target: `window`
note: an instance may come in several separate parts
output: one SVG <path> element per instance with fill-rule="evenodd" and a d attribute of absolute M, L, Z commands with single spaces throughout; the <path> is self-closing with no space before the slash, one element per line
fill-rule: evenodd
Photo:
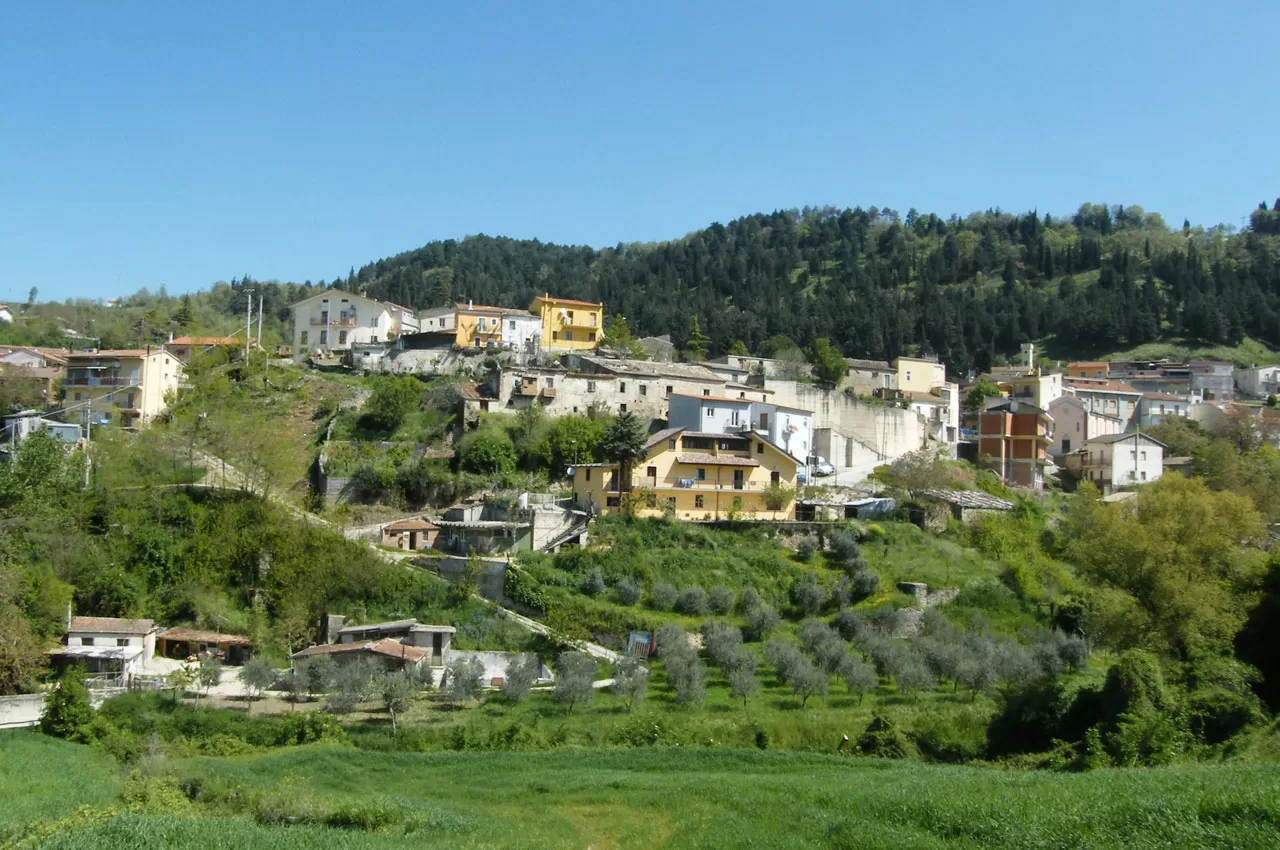
<path fill-rule="evenodd" d="M 135 405 L 135 395 L 132 391 L 126 394 L 126 401 L 125 408 L 130 410 L 134 409 Z"/>
<path fill-rule="evenodd" d="M 508 328 L 509 330 L 514 332 L 516 329 L 516 322 L 513 320 L 509 321 Z"/>
<path fill-rule="evenodd" d="M 771 486 L 775 486 L 775 487 L 780 485 L 780 473 L 776 471 L 771 472 L 770 480 Z"/>
<path fill-rule="evenodd" d="M 626 382 L 619 382 L 618 389 L 619 393 L 626 393 Z"/>
<path fill-rule="evenodd" d="M 607 496 L 606 499 L 606 507 L 620 507 L 620 497 L 616 496 Z"/>
<path fill-rule="evenodd" d="M 547 377 L 545 380 L 545 386 L 548 388 L 554 388 L 555 384 L 554 383 L 554 377 Z"/>
<path fill-rule="evenodd" d="M 446 321 L 443 317 L 439 319 L 439 327 L 444 328 Z"/>
<path fill-rule="evenodd" d="M 619 409 L 620 413 L 624 413 L 627 412 L 627 404 L 623 403 L 619 405 Z"/>
<path fill-rule="evenodd" d="M 323 329 L 320 333 L 320 343 L 322 346 L 328 344 L 328 331 Z"/>
<path fill-rule="evenodd" d="M 588 381 L 587 386 L 587 392 L 592 393 L 596 392 L 596 381 Z"/>
<path fill-rule="evenodd" d="M 703 391 L 703 395 L 704 397 L 708 397 L 712 394 L 711 393 L 709 389 L 704 389 Z"/>
<path fill-rule="evenodd" d="M 309 332 L 305 330 L 301 332 L 300 339 L 300 344 L 304 346 L 308 344 L 308 340 Z"/>
<path fill-rule="evenodd" d="M 674 451 L 676 448 L 676 440 L 671 438 L 668 442 L 669 446 L 669 450 Z"/>
<path fill-rule="evenodd" d="M 739 426 L 739 411 L 736 409 L 732 409 L 730 415 L 730 425 L 735 426 Z"/>
<path fill-rule="evenodd" d="M 74 394 L 74 400 L 76 401 L 80 401 L 81 399 L 81 393 L 77 392 L 75 393 Z"/>
<path fill-rule="evenodd" d="M 596 336 L 595 332 L 588 332 L 587 336 L 589 342 L 596 342 Z"/>
<path fill-rule="evenodd" d="M 642 396 L 647 396 L 647 384 L 639 384 L 639 394 Z"/>
<path fill-rule="evenodd" d="M 699 481 L 706 481 L 706 468 L 696 468 L 694 478 Z"/>
<path fill-rule="evenodd" d="M 705 507 L 704 500 L 704 496 L 700 495 L 695 495 L 695 507 L 700 509 Z"/>
<path fill-rule="evenodd" d="M 657 475 L 657 467 L 652 465 L 647 467 L 647 476 L 652 479 L 656 479 Z"/>
<path fill-rule="evenodd" d="M 117 638 L 116 643 L 116 647 L 127 647 L 131 644 L 128 638 Z"/>
<path fill-rule="evenodd" d="M 670 397 L 673 392 L 673 385 L 667 385 L 665 391 L 666 397 Z"/>
<path fill-rule="evenodd" d="M 1141 480 L 1146 482 L 1147 478 L 1147 474 L 1144 470 L 1142 473 L 1141 471 Z"/>
<path fill-rule="evenodd" d="M 571 331 L 564 331 L 563 334 L 563 339 L 566 341 L 573 341 L 573 335 Z"/>
<path fill-rule="evenodd" d="M 574 319 L 574 312 L 570 310 L 571 311 L 566 311 L 566 323 L 572 324 Z"/>
<path fill-rule="evenodd" d="M 707 417 L 713 417 L 715 412 L 714 408 L 708 407 L 705 412 Z"/>
<path fill-rule="evenodd" d="M 757 454 L 763 454 L 765 450 L 765 446 L 764 443 L 757 443 Z"/>
<path fill-rule="evenodd" d="M 348 331 L 339 331 L 339 344 L 347 344 Z"/>
<path fill-rule="evenodd" d="M 910 382 L 911 378 L 911 372 L 908 370 L 906 373 L 906 381 Z"/>
<path fill-rule="evenodd" d="M 591 478 L 592 470 L 588 467 L 585 471 L 585 480 L 590 482 Z"/>
<path fill-rule="evenodd" d="M 371 318 L 369 322 L 369 327 L 377 327 L 378 321 L 376 316 Z"/>
<path fill-rule="evenodd" d="M 1147 453 L 1144 449 L 1144 451 L 1142 451 L 1140 456 L 1143 461 L 1147 460 Z"/>
<path fill-rule="evenodd" d="M 80 646 L 93 647 L 95 644 L 95 639 L 92 637 L 82 637 L 80 640 Z"/>

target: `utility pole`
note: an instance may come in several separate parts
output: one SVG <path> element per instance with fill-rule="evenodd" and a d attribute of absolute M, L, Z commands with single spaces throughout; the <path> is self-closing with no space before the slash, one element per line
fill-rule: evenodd
<path fill-rule="evenodd" d="M 246 328 L 245 351 L 245 362 L 248 363 L 249 357 L 249 342 L 252 319 L 252 299 L 253 289 L 246 289 L 247 302 L 246 309 Z"/>
<path fill-rule="evenodd" d="M 261 349 L 262 346 L 262 323 L 264 300 L 264 294 L 259 292 L 259 307 L 257 327 L 257 341 Z"/>
<path fill-rule="evenodd" d="M 85 488 L 88 489 L 90 485 L 91 457 L 89 451 L 92 423 L 91 391 L 86 393 L 86 416 L 85 439 Z"/>

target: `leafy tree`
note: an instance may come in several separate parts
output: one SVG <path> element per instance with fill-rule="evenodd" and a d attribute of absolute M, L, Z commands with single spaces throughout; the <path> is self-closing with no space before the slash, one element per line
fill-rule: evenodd
<path fill-rule="evenodd" d="M 561 653 L 557 662 L 557 676 L 552 697 L 557 701 L 567 703 L 570 715 L 576 703 L 590 704 L 594 695 L 593 684 L 597 667 L 596 660 L 581 652 L 572 650 Z"/>
<path fill-rule="evenodd" d="M 379 698 L 391 721 L 393 735 L 397 734 L 397 714 L 401 714 L 408 709 L 412 702 L 416 689 L 416 685 L 410 676 L 403 672 L 384 673 L 376 683 Z"/>
<path fill-rule="evenodd" d="M 460 467 L 466 471 L 484 474 L 506 473 L 515 470 L 518 460 L 515 445 L 506 431 L 494 425 L 482 424 L 479 428 L 465 435 L 459 443 L 457 449 Z"/>
<path fill-rule="evenodd" d="M 501 688 L 504 696 L 509 700 L 518 701 L 526 698 L 541 672 L 541 663 L 537 656 L 529 653 L 523 653 L 513 657 L 507 666 Z"/>
<path fill-rule="evenodd" d="M 749 610 L 746 615 L 746 625 L 744 629 L 744 635 L 748 641 L 759 641 L 765 639 L 778 627 L 780 620 L 778 612 L 770 606 L 762 604 Z"/>
<path fill-rule="evenodd" d="M 596 566 L 584 576 L 579 585 L 579 591 L 588 596 L 598 596 L 604 593 L 606 589 L 606 584 L 600 569 Z"/>
<path fill-rule="evenodd" d="M 484 673 L 484 666 L 478 659 L 470 657 L 455 658 L 448 666 L 445 681 L 445 692 L 451 701 L 460 704 L 470 699 L 478 699 L 483 693 L 482 677 Z"/>
<path fill-rule="evenodd" d="M 200 661 L 197 673 L 197 684 L 204 690 L 206 697 L 212 688 L 220 684 L 223 669 L 220 660 L 212 656 Z M 197 691 L 196 706 L 197 708 L 199 695 Z"/>
<path fill-rule="evenodd" d="M 16 606 L 0 603 L 0 695 L 12 695 L 29 691 L 44 668 L 45 657 L 35 639 L 26 618 Z"/>
<path fill-rule="evenodd" d="M 847 653 L 843 656 L 835 674 L 844 680 L 849 693 L 856 693 L 861 704 L 866 694 L 875 690 L 879 685 L 879 679 L 873 666 L 867 663 L 861 658 L 851 653 Z"/>
<path fill-rule="evenodd" d="M 623 492 L 624 484 L 630 489 L 631 472 L 634 462 L 643 458 L 646 452 L 645 446 L 647 439 L 643 425 L 632 412 L 621 412 L 606 429 L 601 442 L 601 449 L 606 459 L 619 465 L 620 475 L 616 477 L 618 493 Z"/>
<path fill-rule="evenodd" d="M 643 701 L 647 693 L 649 678 L 649 671 L 647 667 L 633 656 L 624 656 L 615 666 L 613 692 L 624 700 L 628 711 Z"/>
<path fill-rule="evenodd" d="M 706 614 L 710 608 L 706 592 L 700 587 L 695 585 L 686 588 L 680 593 L 675 602 L 675 610 L 680 613 L 693 616 L 700 616 Z"/>
<path fill-rule="evenodd" d="M 298 665 L 308 693 L 314 695 L 325 693 L 331 685 L 335 671 L 335 664 L 331 656 L 325 655 L 318 655 L 302 660 Z"/>
<path fill-rule="evenodd" d="M 729 671 L 727 675 L 730 697 L 736 699 L 742 699 L 745 709 L 748 698 L 757 692 L 760 687 L 754 667 L 739 667 Z"/>
<path fill-rule="evenodd" d="M 708 604 L 711 611 L 716 614 L 723 616 L 729 614 L 732 610 L 734 606 L 734 594 L 729 588 L 719 585 L 711 589 L 708 598 Z"/>
<path fill-rule="evenodd" d="M 987 399 L 1001 397 L 1003 393 L 998 386 L 986 379 L 980 379 L 974 383 L 966 394 L 962 405 L 965 411 L 971 413 L 981 413 L 985 408 Z"/>
<path fill-rule="evenodd" d="M 671 656 L 665 659 L 668 682 L 672 689 L 676 703 L 684 706 L 701 704 L 705 698 L 705 669 L 696 653 L 690 652 Z"/>
<path fill-rule="evenodd" d="M 657 582 L 650 591 L 650 606 L 656 610 L 668 611 L 673 608 L 677 600 L 678 592 L 674 585 L 667 582 Z"/>
<path fill-rule="evenodd" d="M 410 376 L 384 376 L 378 378 L 370 395 L 363 408 L 364 415 L 377 428 L 389 433 L 395 431 L 403 422 L 410 412 L 416 409 L 423 397 L 423 384 L 415 378 Z"/>
<path fill-rule="evenodd" d="M 805 656 L 799 656 L 788 670 L 787 680 L 796 695 L 800 696 L 802 710 L 807 704 L 808 698 L 815 695 L 827 695 L 829 685 L 829 677 L 827 673 L 814 666 Z"/>
<path fill-rule="evenodd" d="M 269 660 L 262 656 L 255 656 L 246 663 L 240 670 L 240 681 L 250 701 L 260 698 L 263 692 L 272 687 L 276 677 L 276 670 Z"/>
<path fill-rule="evenodd" d="M 636 604 L 641 600 L 643 592 L 641 585 L 633 579 L 625 577 L 618 581 L 614 588 L 620 605 L 632 606 Z"/>
<path fill-rule="evenodd" d="M 77 742 L 86 742 L 91 737 L 94 717 L 87 688 L 83 681 L 85 673 L 82 667 L 74 665 L 65 670 L 59 678 L 57 689 L 48 696 L 40 722 L 40 729 L 44 734 Z"/>
<path fill-rule="evenodd" d="M 333 679 L 333 690 L 328 697 L 327 708 L 335 714 L 349 714 L 373 696 L 373 684 L 378 673 L 374 665 L 364 658 L 343 663 L 337 666 Z"/>
<path fill-rule="evenodd" d="M 826 338 L 820 338 L 815 340 L 808 354 L 808 359 L 813 368 L 813 374 L 820 382 L 832 386 L 837 386 L 843 378 L 847 370 L 847 365 L 841 352 Z"/>

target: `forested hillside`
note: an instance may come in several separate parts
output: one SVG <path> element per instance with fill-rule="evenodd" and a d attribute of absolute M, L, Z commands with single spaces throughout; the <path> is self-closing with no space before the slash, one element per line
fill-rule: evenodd
<path fill-rule="evenodd" d="M 1245 233 L 1231 234 L 1224 228 L 1169 228 L 1160 216 L 1132 207 L 1086 204 L 1071 218 L 993 211 L 946 219 L 910 211 L 820 208 L 752 215 L 660 244 L 633 244 L 598 250 L 482 236 L 439 242 L 360 268 L 353 284 L 378 296 L 422 308 L 468 297 L 487 304 L 522 305 L 546 289 L 563 296 L 605 301 L 608 314 L 621 313 L 640 334 L 670 333 L 679 345 L 689 340 L 695 316 L 717 354 L 740 342 L 753 352 L 774 335 L 785 335 L 803 346 L 827 336 L 848 356 L 891 357 L 914 351 L 932 351 L 956 369 L 986 366 L 995 355 L 1015 352 L 1020 343 L 1056 335 L 1060 350 L 1111 350 L 1173 337 L 1234 345 L 1246 336 L 1280 344 L 1280 214 L 1260 206 Z"/>
<path fill-rule="evenodd" d="M 1280 347 L 1280 212 L 1260 204 L 1246 229 L 1169 227 L 1160 216 L 1134 206 L 1083 205 L 1072 217 L 990 210 L 961 218 L 879 209 L 809 208 L 751 215 L 658 244 L 624 244 L 602 249 L 484 236 L 441 241 L 364 266 L 328 281 L 283 283 L 236 279 L 183 299 L 142 291 L 114 309 L 87 302 L 29 305 L 24 323 L 0 330 L 0 342 L 59 344 L 66 325 L 111 347 L 162 341 L 168 333 L 231 332 L 243 325 L 247 288 L 264 299 L 266 342 L 285 342 L 290 303 L 331 284 L 421 309 L 463 300 L 523 308 L 540 292 L 605 302 L 608 315 L 622 314 L 638 335 L 669 333 L 682 348 L 692 335 L 695 318 L 714 355 L 742 345 L 752 352 L 769 352 L 766 342 L 781 334 L 803 347 L 826 336 L 847 356 L 889 358 L 905 353 L 935 352 L 958 373 L 987 366 L 997 356 L 1015 354 L 1021 342 L 1052 340 L 1059 356 L 1092 355 L 1169 339 L 1233 347 L 1246 336 Z"/>

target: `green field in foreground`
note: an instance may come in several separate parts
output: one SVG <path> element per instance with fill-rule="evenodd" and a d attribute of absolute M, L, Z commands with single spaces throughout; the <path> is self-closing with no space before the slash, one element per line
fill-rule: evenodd
<path fill-rule="evenodd" d="M 385 754 L 318 745 L 249 756 L 184 760 L 150 767 L 151 781 L 124 780 L 124 797 L 105 800 L 118 786 L 117 769 L 91 750 L 22 732 L 0 737 L 0 789 L 6 802 L 0 817 L 0 844 L 8 844 L 28 829 L 25 846 L 60 848 L 367 848 L 654 848 L 1200 847 L 1273 848 L 1280 845 L 1280 769 L 1257 765 L 1205 765 L 1063 774 L 928 765 L 791 753 L 665 749 L 484 754 Z"/>

